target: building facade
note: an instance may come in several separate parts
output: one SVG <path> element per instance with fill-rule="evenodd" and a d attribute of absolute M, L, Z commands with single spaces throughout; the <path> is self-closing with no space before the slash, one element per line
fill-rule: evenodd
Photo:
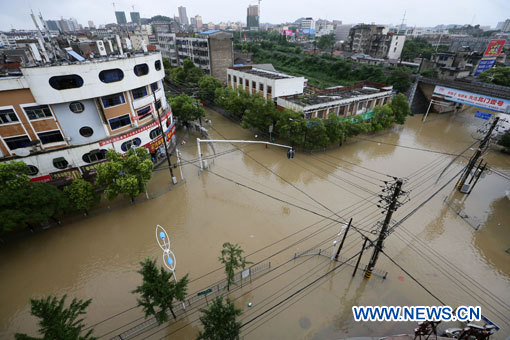
<path fill-rule="evenodd" d="M 247 29 L 250 30 L 258 30 L 259 28 L 259 9 L 258 5 L 250 5 L 247 9 Z"/>
<path fill-rule="evenodd" d="M 188 16 L 187 18 L 186 8 L 182 6 L 180 6 L 179 8 L 178 6 L 179 20 L 182 25 L 188 26 L 189 25 Z"/>
<path fill-rule="evenodd" d="M 134 146 L 146 147 L 153 155 L 163 143 L 157 120 L 158 114 L 162 117 L 163 128 L 170 138 L 174 130 L 171 111 L 164 95 L 162 80 L 165 76 L 160 53 L 148 53 L 129 57 L 97 59 L 92 63 L 87 61 L 70 64 L 55 64 L 22 68 L 22 77 L 0 77 L 0 156 L 3 161 L 20 160 L 29 165 L 32 181 L 47 181 L 63 178 L 71 179 L 93 173 L 96 163 L 103 161 L 107 150 L 112 149 L 124 153 Z"/>
<path fill-rule="evenodd" d="M 349 32 L 348 44 L 350 51 L 369 55 L 374 58 L 399 59 L 401 54 L 405 39 L 405 35 L 403 35 L 392 33 L 387 33 L 387 29 L 383 26 L 379 25 L 374 25 L 360 24 L 351 28 Z"/>
<path fill-rule="evenodd" d="M 202 68 L 207 75 L 213 76 L 223 82 L 225 82 L 227 77 L 227 68 L 233 66 L 233 35 L 227 32 L 211 30 L 200 33 L 197 37 L 176 37 L 176 48 L 178 65 L 182 65 L 185 59 L 191 59 L 196 66 Z"/>
<path fill-rule="evenodd" d="M 303 93 L 304 88 L 307 80 L 303 77 L 294 77 L 282 73 L 274 72 L 250 66 L 242 66 L 240 67 L 232 67 L 227 69 L 227 84 L 234 89 L 240 88 L 248 92 L 253 95 L 258 94 L 267 100 L 271 100 L 279 97 L 299 94 Z"/>
<path fill-rule="evenodd" d="M 138 12 L 130 12 L 130 16 L 131 20 L 132 23 L 140 25 L 141 23 L 140 13 Z"/>
<path fill-rule="evenodd" d="M 117 24 L 122 25 L 127 24 L 126 16 L 124 11 L 115 11 L 115 13 Z"/>
<path fill-rule="evenodd" d="M 370 119 L 373 115 L 373 111 L 376 106 L 382 106 L 391 101 L 392 95 L 392 86 L 388 85 L 365 81 L 355 83 L 355 85 L 347 87 L 337 87 L 303 95 L 283 96 L 277 98 L 277 107 L 281 110 L 286 109 L 290 109 L 297 112 L 303 112 L 305 119 L 317 118 L 322 119 L 327 118 L 329 114 L 334 114 L 344 119 L 351 119 L 355 116 L 360 116 L 365 120 Z"/>

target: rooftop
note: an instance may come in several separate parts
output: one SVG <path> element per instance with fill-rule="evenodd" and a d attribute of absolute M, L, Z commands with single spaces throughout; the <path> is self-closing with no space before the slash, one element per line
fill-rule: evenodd
<path fill-rule="evenodd" d="M 246 73 L 250 74 L 269 79 L 275 79 L 273 80 L 284 79 L 288 79 L 293 78 L 295 77 L 284 74 L 270 71 L 259 68 L 255 68 L 251 66 L 242 66 L 240 67 L 232 67 L 231 69 L 245 73 Z"/>
<path fill-rule="evenodd" d="M 335 87 L 324 90 L 320 90 L 315 92 L 302 95 L 296 95 L 284 97 L 284 99 L 301 106 L 305 106 L 323 104 L 344 99 L 353 98 L 365 95 L 373 94 L 381 92 L 391 91 L 391 86 L 367 81 L 365 82 L 357 82 L 355 85 L 347 87 Z"/>

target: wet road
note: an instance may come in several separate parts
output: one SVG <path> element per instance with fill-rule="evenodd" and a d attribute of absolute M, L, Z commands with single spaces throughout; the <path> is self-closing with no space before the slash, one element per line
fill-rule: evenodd
<path fill-rule="evenodd" d="M 358 231 L 350 230 L 342 256 L 348 259 L 361 250 L 361 233 L 369 233 L 383 216 L 376 206 L 381 187 L 389 175 L 408 178 L 403 189 L 410 192 L 410 200 L 393 215 L 395 222 L 405 217 L 460 171 L 467 159 L 461 157 L 446 170 L 438 181 L 438 176 L 454 157 L 475 142 L 476 130 L 483 122 L 467 111 L 456 115 L 430 115 L 426 123 L 421 124 L 421 116 L 411 117 L 406 123 L 382 134 L 355 139 L 338 149 L 311 155 L 298 153 L 295 159 L 288 160 L 283 149 L 258 145 L 216 145 L 217 157 L 209 172 L 199 174 L 196 166 L 189 164 L 182 167 L 186 181 L 169 190 L 169 173 L 164 168 L 155 172 L 148 191 L 157 198 L 98 214 L 0 247 L 0 338 L 11 338 L 14 332 L 34 332 L 37 323 L 29 314 L 29 298 L 65 294 L 82 299 L 93 298 L 86 320 L 90 326 L 118 313 L 123 313 L 95 326 L 95 334 L 110 338 L 120 332 L 114 330 L 144 316 L 136 306 L 135 296 L 130 293 L 141 281 L 136 271 L 144 257 L 157 257 L 161 264 L 161 251 L 154 239 L 155 224 L 161 224 L 169 232 L 177 259 L 177 277 L 190 273 L 190 292 L 198 291 L 224 277 L 217 259 L 225 241 L 241 244 L 251 262 L 270 261 L 274 271 L 230 294 L 244 311 L 242 317 L 244 338 L 317 339 L 356 336 L 380 336 L 413 331 L 415 323 L 355 323 L 350 309 L 354 305 L 441 305 L 408 275 L 381 254 L 376 268 L 389 274 L 386 281 L 374 276 L 368 283 L 359 274 L 352 278 L 352 267 L 346 265 L 290 298 L 296 292 L 335 266 L 325 256 L 303 256 L 293 259 L 295 253 L 312 248 L 329 250 L 341 226 L 330 219 L 345 221 L 351 218 Z M 488 164 L 504 174 L 489 173 L 480 180 L 472 194 L 467 196 L 452 191 L 454 181 L 395 229 L 385 242 L 385 253 L 447 305 L 481 305 L 483 314 L 502 326 L 498 339 L 510 334 L 510 254 L 504 251 L 510 248 L 510 202 L 504 193 L 509 190 L 510 156 L 491 151 L 485 158 Z M 198 306 L 192 306 L 185 318 L 169 326 L 165 325 L 147 332 L 136 339 L 192 339 L 198 331 Z M 256 139 L 253 134 L 213 112 L 207 111 L 212 123 L 211 138 Z M 180 149 L 185 160 L 196 160 L 196 135 L 181 133 L 179 137 L 187 141 Z M 367 249 L 361 262 L 366 265 L 373 249 Z M 203 154 L 212 155 L 211 147 L 203 147 Z M 287 298 L 277 307 L 268 309 Z"/>

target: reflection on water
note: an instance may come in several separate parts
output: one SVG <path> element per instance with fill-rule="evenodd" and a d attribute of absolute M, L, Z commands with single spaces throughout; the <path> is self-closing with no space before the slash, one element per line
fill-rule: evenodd
<path fill-rule="evenodd" d="M 435 185 L 438 175 L 453 157 L 432 151 L 459 153 L 474 141 L 480 121 L 472 117 L 472 111 L 453 115 L 430 115 L 426 123 L 421 123 L 421 116 L 410 117 L 406 124 L 382 133 L 351 140 L 340 148 L 312 155 L 298 153 L 293 160 L 287 160 L 285 150 L 257 145 L 236 145 L 244 150 L 227 153 L 217 158 L 211 168 L 214 172 L 281 199 L 277 201 L 206 172 L 199 175 L 196 165 L 184 165 L 185 184 L 171 187 L 168 169 L 156 171 L 148 187 L 149 195 L 164 193 L 151 200 L 115 209 L 5 245 L 0 247 L 0 337 L 11 338 L 14 332 L 30 332 L 36 329 L 35 319 L 29 316 L 29 298 L 65 294 L 82 299 L 93 298 L 86 321 L 93 324 L 136 305 L 135 297 L 130 293 L 139 283 L 138 264 L 146 257 L 155 257 L 161 263 L 161 251 L 154 239 L 154 226 L 161 223 L 169 233 L 177 262 L 176 272 L 178 276 L 190 273 L 190 293 L 200 289 L 224 277 L 217 259 L 224 241 L 239 243 L 254 262 L 276 253 L 270 260 L 274 267 L 287 262 L 295 253 L 314 246 L 329 247 L 341 227 L 292 206 L 298 205 L 328 216 L 335 210 L 345 219 L 353 217 L 354 225 L 369 231 L 382 216 L 374 203 L 386 174 L 408 178 L 411 200 L 394 214 L 395 221 L 403 218 L 457 172 L 466 163 L 464 158 L 459 159 Z M 510 277 L 510 255 L 504 251 L 510 247 L 510 205 L 503 192 L 510 189 L 510 182 L 494 173 L 488 173 L 477 185 L 472 194 L 463 198 L 462 209 L 483 221 L 480 230 L 476 232 L 442 202 L 451 192 L 451 185 L 403 223 L 385 242 L 385 251 L 435 294 L 451 305 L 468 304 L 481 305 L 483 313 L 504 327 L 499 336 L 509 333 Z M 423 305 L 438 304 L 404 273 L 381 255 L 377 268 L 389 272 L 387 280 L 374 278 L 367 282 L 358 275 L 353 279 L 351 266 L 321 281 L 309 291 L 256 321 L 244 331 L 247 339 L 274 338 L 285 339 L 383 335 L 413 331 L 414 324 L 374 323 L 354 323 L 351 314 L 351 305 Z M 332 268 L 326 257 L 314 257 L 304 264 L 295 259 L 262 279 L 272 281 L 259 287 L 254 284 L 242 288 L 245 294 L 235 302 L 244 309 L 245 320 L 271 306 Z M 214 127 L 210 132 L 211 138 L 255 139 L 252 133 L 207 110 Z M 169 338 L 184 339 L 195 337 L 198 327 L 197 322 L 175 331 L 196 319 L 196 313 L 162 331 L 150 339 L 173 333 Z M 136 308 L 95 327 L 97 336 L 143 316 Z M 179 147 L 185 160 L 197 159 L 196 136 L 182 131 L 178 137 L 187 141 Z M 485 157 L 491 166 L 504 170 L 510 170 L 510 157 L 492 151 Z M 361 237 L 352 231 L 346 242 L 345 256 L 353 256 L 361 247 Z M 216 145 L 216 153 L 235 149 L 231 144 Z M 365 252 L 362 262 L 366 264 L 371 254 L 371 250 Z M 203 146 L 203 154 L 212 155 L 211 147 Z M 247 301 L 254 302 L 251 310 L 246 307 Z M 454 280 L 462 277 L 463 285 Z"/>

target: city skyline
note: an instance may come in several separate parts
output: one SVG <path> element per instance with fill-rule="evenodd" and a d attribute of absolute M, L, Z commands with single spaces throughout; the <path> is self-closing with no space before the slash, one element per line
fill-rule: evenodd
<path fill-rule="evenodd" d="M 274 2 L 261 2 L 260 22 L 275 24 L 294 21 L 301 17 L 312 17 L 316 19 L 341 20 L 345 23 L 355 23 L 400 24 L 405 10 L 406 14 L 405 24 L 410 26 L 431 27 L 441 24 L 477 24 L 494 27 L 498 22 L 505 20 L 510 12 L 510 2 L 502 0 L 494 0 L 483 3 L 484 11 L 480 11 L 480 2 L 474 0 L 447 2 L 436 0 L 429 1 L 426 6 L 413 6 L 403 0 L 394 0 L 383 4 L 374 0 L 362 3 L 349 3 L 348 7 L 341 3 L 331 3 L 325 0 L 315 1 L 313 7 L 306 3 L 299 3 L 287 1 Z M 84 26 L 91 19 L 97 26 L 116 22 L 114 11 L 131 12 L 133 4 L 143 19 L 158 15 L 164 15 L 170 17 L 178 16 L 178 6 L 186 7 L 188 16 L 202 15 L 204 22 L 245 22 L 247 6 L 257 4 L 254 0 L 240 3 L 220 0 L 214 3 L 206 1 L 182 1 L 169 4 L 160 0 L 150 0 L 135 3 L 131 1 L 121 0 L 115 2 L 115 11 L 112 4 L 96 0 L 85 2 L 64 2 L 52 0 L 36 0 L 24 6 L 11 2 L 4 4 L 0 19 L 0 30 L 21 29 L 34 29 L 29 13 L 31 9 L 35 12 L 40 11 L 46 20 L 64 17 L 74 17 Z"/>

